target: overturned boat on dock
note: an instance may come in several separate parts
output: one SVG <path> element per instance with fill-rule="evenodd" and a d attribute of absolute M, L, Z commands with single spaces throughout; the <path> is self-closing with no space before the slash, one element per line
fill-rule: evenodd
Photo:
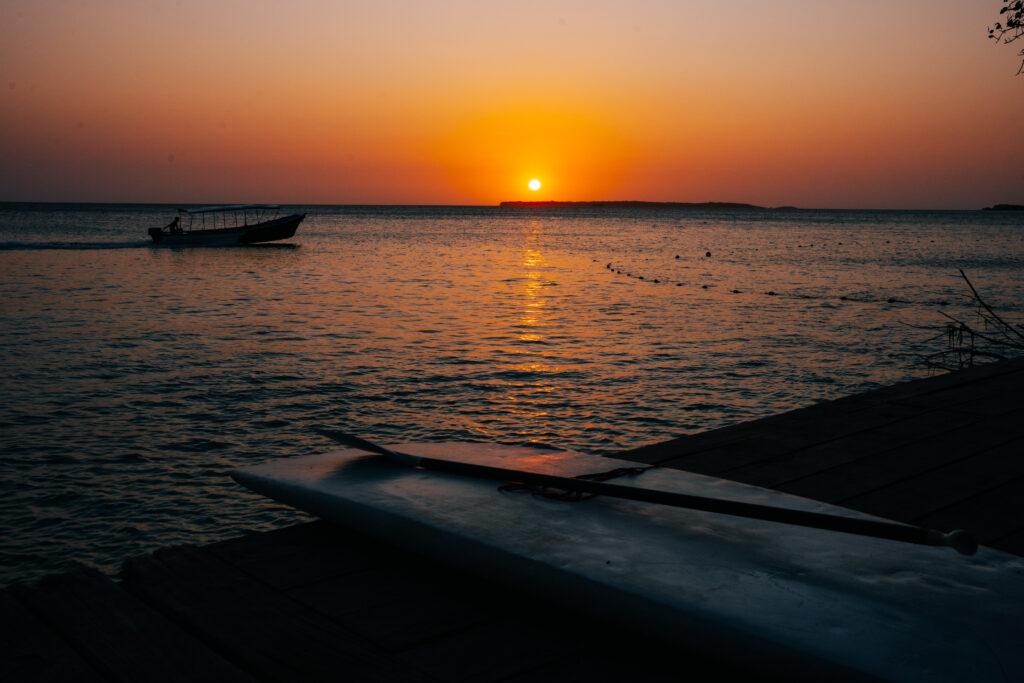
<path fill-rule="evenodd" d="M 333 430 L 317 430 L 350 448 L 253 465 L 231 473 L 235 480 L 259 494 L 467 573 L 475 574 L 575 612 L 749 672 L 755 680 L 954 682 L 1024 680 L 1024 650 L 1020 646 L 1020 607 L 1024 602 L 1024 559 L 976 544 L 966 532 L 939 532 L 744 483 L 573 452 L 482 443 L 407 443 L 384 447 Z M 605 480 L 625 472 L 629 486 L 608 485 Z"/>

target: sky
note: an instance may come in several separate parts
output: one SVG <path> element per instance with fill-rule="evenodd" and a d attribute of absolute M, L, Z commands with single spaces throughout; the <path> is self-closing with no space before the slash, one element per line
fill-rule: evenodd
<path fill-rule="evenodd" d="M 997 0 L 643 0 L 619 1 L 359 0 L 0 0 L 0 201 L 164 202 L 169 203 L 494 204 L 504 200 L 572 200 L 721 201 L 816 208 L 973 209 L 997 203 L 1024 203 L 1024 76 L 1017 76 L 1019 45 L 998 46 L 986 36 L 1003 4 Z"/>

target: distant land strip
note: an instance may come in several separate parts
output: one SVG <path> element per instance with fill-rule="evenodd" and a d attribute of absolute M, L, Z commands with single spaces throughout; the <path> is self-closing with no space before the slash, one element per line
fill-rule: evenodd
<path fill-rule="evenodd" d="M 506 207 L 569 207 L 592 208 L 660 208 L 709 209 L 736 209 L 765 210 L 768 208 L 744 203 L 718 202 L 689 203 L 681 202 L 633 201 L 502 201 L 499 206 Z M 796 207 L 779 207 L 782 208 L 791 209 Z"/>
<path fill-rule="evenodd" d="M 722 202 L 704 202 L 698 203 L 676 202 L 641 201 L 501 201 L 499 207 L 534 207 L 547 208 L 551 207 L 602 208 L 664 208 L 687 209 L 727 209 L 772 211 L 785 210 L 798 210 L 798 207 L 790 206 L 766 207 L 744 203 Z M 999 204 L 983 208 L 984 211 L 1024 211 L 1024 205 L 1012 204 Z"/>

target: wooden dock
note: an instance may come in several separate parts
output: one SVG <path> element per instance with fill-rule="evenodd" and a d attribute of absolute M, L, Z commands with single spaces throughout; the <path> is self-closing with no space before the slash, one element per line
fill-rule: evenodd
<path fill-rule="evenodd" d="M 472 577 L 326 522 L 318 521 L 205 546 L 170 548 L 127 561 L 117 581 L 86 568 L 0 591 L 0 651 L 4 681 L 281 680 L 596 681 L 706 679 L 729 676 L 730 666 L 627 632 L 615 623 L 599 621 L 503 588 L 500 578 Z M 891 518 L 946 529 L 966 527 L 978 533 L 985 544 L 1024 556 L 1024 359 L 1020 359 L 904 384 L 627 452 L 622 457 L 768 486 Z"/>
<path fill-rule="evenodd" d="M 976 533 L 982 544 L 1024 556 L 1024 357 L 905 383 L 768 417 L 624 452 L 617 457 L 705 474 L 774 489 L 903 522 L 947 531 L 963 527 Z"/>
<path fill-rule="evenodd" d="M 33 585 L 16 585 L 0 593 L 4 681 L 433 681 L 566 681 L 676 680 L 679 655 L 618 628 L 503 589 L 498 581 L 485 581 L 386 546 L 326 522 L 318 521 L 201 547 L 172 548 L 127 561 L 117 583 L 89 569 L 48 577 Z M 723 671 L 720 665 L 688 653 L 685 667 L 699 676 Z"/>

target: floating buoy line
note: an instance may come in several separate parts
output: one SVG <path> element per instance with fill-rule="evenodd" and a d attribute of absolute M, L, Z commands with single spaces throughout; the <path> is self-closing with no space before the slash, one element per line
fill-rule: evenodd
<path fill-rule="evenodd" d="M 654 284 L 665 284 L 680 287 L 685 286 L 688 282 L 659 278 L 649 278 L 632 272 L 610 261 L 605 264 L 604 268 L 613 274 Z M 865 303 L 902 303 L 897 297 L 889 297 L 881 299 L 856 298 L 841 294 L 837 299 L 844 302 Z M 771 289 L 760 293 L 765 296 L 780 296 L 779 292 Z M 819 298 L 824 299 L 833 297 L 815 297 L 808 295 L 797 295 L 791 298 L 799 298 L 810 299 Z M 728 290 L 731 294 L 743 294 L 743 290 L 734 287 Z M 706 290 L 714 286 L 703 282 L 699 288 Z M 706 251 L 704 257 L 711 258 L 711 251 Z M 674 260 L 679 260 L 681 255 L 675 255 Z M 595 263 L 599 259 L 592 259 Z M 946 301 L 941 303 L 945 305 Z"/>

